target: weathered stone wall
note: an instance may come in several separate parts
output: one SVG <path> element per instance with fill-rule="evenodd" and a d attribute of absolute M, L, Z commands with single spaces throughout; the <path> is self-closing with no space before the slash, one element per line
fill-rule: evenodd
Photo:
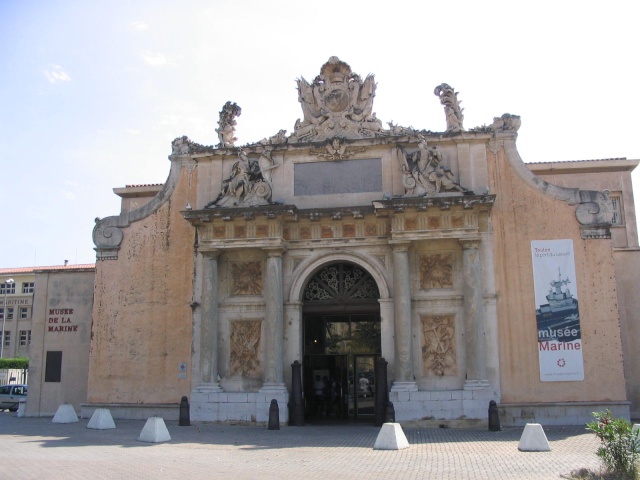
<path fill-rule="evenodd" d="M 172 167 L 182 169 L 173 194 L 151 215 L 123 228 L 124 237 L 116 260 L 97 261 L 95 282 L 96 298 L 93 314 L 94 320 L 89 368 L 88 402 L 96 403 L 179 403 L 181 396 L 189 394 L 192 338 L 192 289 L 194 266 L 194 229 L 180 214 L 188 202 L 195 203 L 191 187 L 197 181 L 197 168 L 189 168 L 174 160 Z M 182 362 L 187 364 L 185 371 L 179 371 Z"/>
<path fill-rule="evenodd" d="M 492 218 L 497 289 L 502 403 L 591 401 L 600 402 L 626 400 L 615 281 L 616 275 L 613 258 L 611 240 L 601 239 L 582 240 L 575 214 L 576 207 L 546 195 L 523 179 L 511 165 L 503 149 L 499 149 L 497 155 L 489 151 L 489 166 L 491 189 L 497 196 Z M 580 299 L 580 316 L 583 344 L 585 380 L 580 382 L 541 382 L 539 376 L 537 335 L 532 266 L 530 247 L 531 240 L 573 239 L 577 278 L 575 288 Z"/>

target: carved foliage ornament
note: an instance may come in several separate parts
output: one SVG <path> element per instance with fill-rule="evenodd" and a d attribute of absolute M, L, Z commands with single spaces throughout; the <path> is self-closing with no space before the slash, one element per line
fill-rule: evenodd
<path fill-rule="evenodd" d="M 259 378 L 262 374 L 259 356 L 261 337 L 261 320 L 243 321 L 238 320 L 231 322 L 230 347 L 230 375 L 251 378 Z"/>
<path fill-rule="evenodd" d="M 420 287 L 423 290 L 434 288 L 453 288 L 452 270 L 452 254 L 433 254 L 435 255 L 421 256 L 419 261 Z"/>
<path fill-rule="evenodd" d="M 424 340 L 424 344 L 422 348 L 422 355 L 424 371 L 430 376 L 456 375 L 455 323 L 454 315 L 422 315 L 421 320 Z"/>
<path fill-rule="evenodd" d="M 250 262 L 239 262 L 231 264 L 232 284 L 231 291 L 232 295 L 261 295 L 263 289 L 262 266 L 260 262 L 256 261 L 252 261 Z"/>

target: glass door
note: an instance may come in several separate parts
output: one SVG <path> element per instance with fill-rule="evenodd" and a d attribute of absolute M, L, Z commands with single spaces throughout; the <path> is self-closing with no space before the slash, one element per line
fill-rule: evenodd
<path fill-rule="evenodd" d="M 361 419 L 364 417 L 373 417 L 374 413 L 375 381 L 375 362 L 376 356 L 370 355 L 354 355 L 353 360 L 354 369 L 353 396 L 354 403 L 353 407 L 356 419 Z"/>

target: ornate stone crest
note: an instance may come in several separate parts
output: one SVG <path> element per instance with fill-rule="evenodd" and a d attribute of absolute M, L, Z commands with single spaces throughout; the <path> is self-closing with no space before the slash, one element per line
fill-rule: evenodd
<path fill-rule="evenodd" d="M 293 133 L 289 139 L 289 144 L 304 141 L 313 142 L 325 140 L 336 137 L 351 139 L 373 137 L 382 130 L 382 124 L 375 116 L 372 110 L 376 87 L 373 74 L 369 74 L 363 81 L 359 75 L 351 71 L 351 67 L 334 55 L 322 67 L 320 73 L 311 84 L 301 77 L 297 82 L 299 98 L 303 112 L 303 119 L 297 121 Z"/>
<path fill-rule="evenodd" d="M 352 148 L 342 144 L 338 138 L 334 138 L 331 142 L 327 142 L 324 149 L 310 149 L 310 153 L 318 156 L 327 158 L 329 160 L 342 160 L 347 158 L 356 153 L 365 151 L 365 148 Z"/>

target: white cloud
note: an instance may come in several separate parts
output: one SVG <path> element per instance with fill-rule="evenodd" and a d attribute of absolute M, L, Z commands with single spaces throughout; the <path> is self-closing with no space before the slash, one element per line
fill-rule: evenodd
<path fill-rule="evenodd" d="M 72 201 L 76 199 L 76 197 L 75 193 L 68 191 L 63 190 L 62 193 L 63 196 L 68 200 Z"/>
<path fill-rule="evenodd" d="M 143 31 L 148 29 L 149 28 L 148 24 L 145 23 L 141 21 L 135 21 L 130 24 L 130 28 L 134 30 Z"/>
<path fill-rule="evenodd" d="M 133 129 L 128 129 L 125 131 L 129 134 L 134 135 L 139 135 L 141 132 L 139 130 Z"/>
<path fill-rule="evenodd" d="M 148 65 L 156 67 L 157 66 L 162 66 L 167 64 L 167 59 L 163 53 L 142 52 L 141 55 L 143 59 Z"/>
<path fill-rule="evenodd" d="M 68 73 L 64 71 L 62 67 L 58 65 L 54 65 L 47 69 L 43 72 L 45 76 L 49 82 L 55 84 L 60 82 L 64 82 L 71 81 L 71 77 Z"/>

